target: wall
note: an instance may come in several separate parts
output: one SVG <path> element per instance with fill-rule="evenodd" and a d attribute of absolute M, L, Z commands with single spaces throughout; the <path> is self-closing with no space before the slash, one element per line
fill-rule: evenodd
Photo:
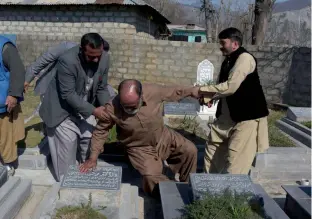
<path fill-rule="evenodd" d="M 135 38 L 154 38 L 154 35 L 159 24 L 156 23 L 147 19 L 146 15 L 137 8 L 133 6 L 122 6 L 96 5 L 98 6 L 91 5 L 69 6 L 64 5 L 60 6 L 50 5 L 52 6 L 40 6 L 36 5 L 28 6 L 16 6 L 0 5 L 0 33 L 21 34 L 31 34 L 51 36 L 80 36 L 88 32 L 97 32 L 106 37 L 115 37 L 115 36 Z"/>
<path fill-rule="evenodd" d="M 219 50 L 219 46 L 215 44 L 192 43 L 156 40 L 148 39 L 130 39 L 108 38 L 107 39 L 111 46 L 111 65 L 109 78 L 111 84 L 116 85 L 122 80 L 128 78 L 135 78 L 144 81 L 163 83 L 169 83 L 191 85 L 196 82 L 197 65 L 203 60 L 207 58 L 214 64 L 215 69 L 214 78 L 217 78 L 221 63 L 223 58 Z M 268 47 L 248 46 L 247 49 L 258 59 L 258 68 L 259 74 L 267 100 L 271 102 L 289 103 L 296 106 L 311 106 L 310 96 L 311 86 L 311 48 L 277 47 Z M 80 37 L 52 36 L 38 36 L 18 35 L 17 40 L 17 44 L 26 65 L 28 65 L 38 57 L 47 48 L 52 45 L 65 40 L 71 40 L 79 42 Z"/>

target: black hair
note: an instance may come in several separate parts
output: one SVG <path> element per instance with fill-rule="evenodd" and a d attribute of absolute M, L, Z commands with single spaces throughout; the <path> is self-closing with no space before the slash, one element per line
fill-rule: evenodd
<path fill-rule="evenodd" d="M 102 37 L 97 33 L 88 33 L 84 35 L 83 35 L 81 39 L 81 49 L 82 47 L 83 51 L 88 44 L 91 48 L 96 49 L 100 48 L 103 44 L 104 47 L 104 41 Z"/>
<path fill-rule="evenodd" d="M 131 81 L 135 83 L 135 90 L 139 97 L 141 97 L 142 93 L 142 85 L 140 81 L 133 79 L 125 79 L 127 80 L 123 80 L 119 85 L 118 88 L 118 92 L 119 94 L 121 90 L 126 83 Z"/>
<path fill-rule="evenodd" d="M 107 52 L 109 51 L 110 47 L 109 43 L 105 40 L 102 38 L 103 44 L 103 50 Z"/>
<path fill-rule="evenodd" d="M 226 29 L 225 29 L 220 32 L 218 36 L 219 39 L 230 39 L 234 41 L 237 41 L 240 47 L 242 45 L 243 41 L 243 36 L 241 32 L 241 31 L 236 28 L 231 27 Z"/>

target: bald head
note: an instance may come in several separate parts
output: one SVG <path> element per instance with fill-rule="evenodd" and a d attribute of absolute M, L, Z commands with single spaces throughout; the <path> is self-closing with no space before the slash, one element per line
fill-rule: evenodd
<path fill-rule="evenodd" d="M 118 88 L 118 92 L 120 97 L 120 103 L 123 107 L 126 112 L 129 112 L 137 110 L 140 107 L 141 103 L 142 86 L 140 82 L 136 80 L 132 79 L 128 79 L 121 82 Z"/>

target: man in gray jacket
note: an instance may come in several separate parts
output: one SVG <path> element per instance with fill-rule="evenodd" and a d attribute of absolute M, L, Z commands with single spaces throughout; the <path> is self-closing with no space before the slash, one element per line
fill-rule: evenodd
<path fill-rule="evenodd" d="M 36 95 L 40 95 L 40 99 L 41 101 L 38 106 L 34 111 L 31 116 L 25 119 L 25 123 L 31 120 L 34 116 L 38 115 L 42 100 L 51 80 L 55 76 L 56 70 L 55 66 L 59 57 L 68 50 L 78 45 L 77 43 L 73 42 L 63 42 L 59 44 L 49 48 L 46 52 L 41 55 L 38 59 L 27 68 L 25 79 L 24 87 L 25 91 L 27 91 L 30 83 L 36 78 L 37 78 L 35 86 L 34 91 Z M 112 87 L 108 84 L 108 91 L 112 97 L 116 96 L 116 93 Z M 103 38 L 104 51 L 109 52 L 109 44 Z"/>
<path fill-rule="evenodd" d="M 64 53 L 60 55 L 55 66 L 56 71 L 45 93 L 39 113 L 47 128 L 48 141 L 53 164 L 58 182 L 61 176 L 67 172 L 68 166 L 76 163 L 76 152 L 82 150 L 81 156 L 77 160 L 82 163 L 85 158 L 94 127 L 96 123 L 96 119 L 101 119 L 103 107 L 111 98 L 107 88 L 107 80 L 109 65 L 109 57 L 108 53 L 104 51 L 104 45 L 103 40 L 99 34 L 95 33 L 88 33 L 82 37 L 80 46 L 75 46 Z"/>

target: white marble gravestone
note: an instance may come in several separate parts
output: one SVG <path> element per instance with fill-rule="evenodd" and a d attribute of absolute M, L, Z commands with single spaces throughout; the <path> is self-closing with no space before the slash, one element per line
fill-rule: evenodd
<path fill-rule="evenodd" d="M 199 85 L 206 85 L 214 81 L 213 80 L 214 67 L 213 64 L 208 60 L 206 59 L 199 63 L 197 70 L 197 80 L 196 84 Z M 209 108 L 206 106 L 202 106 L 200 107 L 200 111 L 198 112 L 198 116 L 202 119 L 211 122 L 215 120 L 215 116 L 217 108 L 217 100 L 213 105 L 213 106 Z"/>

